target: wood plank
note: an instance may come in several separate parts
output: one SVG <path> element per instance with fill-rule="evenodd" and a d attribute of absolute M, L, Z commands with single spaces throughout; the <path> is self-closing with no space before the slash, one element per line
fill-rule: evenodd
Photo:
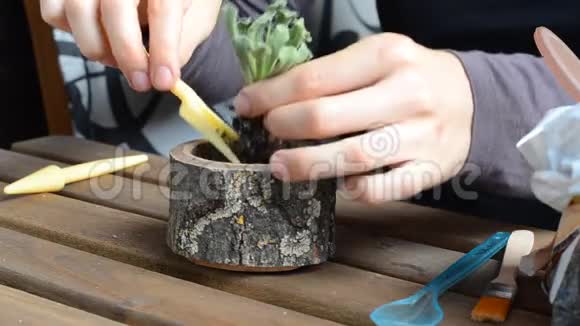
<path fill-rule="evenodd" d="M 64 325 L 75 326 L 80 324 L 90 326 L 107 326 L 122 325 L 122 324 L 58 303 L 18 290 L 8 287 L 0 285 L 0 325 Z"/>
<path fill-rule="evenodd" d="M 339 195 L 337 201 L 337 218 L 342 222 L 381 230 L 385 236 L 394 237 L 456 251 L 466 252 L 497 231 L 511 231 L 525 227 L 497 222 L 426 207 L 396 202 L 373 207 L 343 200 Z M 68 163 L 80 163 L 115 155 L 115 147 L 110 145 L 85 140 L 71 137 L 50 136 L 16 143 L 11 148 L 15 151 Z M 151 169 L 146 175 L 162 176 L 154 178 L 143 178 L 140 180 L 157 182 L 167 175 L 161 171 L 168 166 L 165 157 L 152 157 Z M 536 245 L 542 245 L 549 242 L 554 233 L 550 231 L 526 227 L 536 233 Z M 125 174 L 129 177 L 134 175 L 132 170 L 128 170 Z"/>
<path fill-rule="evenodd" d="M 421 284 L 425 284 L 442 272 L 448 266 L 461 257 L 461 253 L 418 243 L 393 238 L 386 235 L 383 227 L 377 227 L 364 221 L 346 219 L 346 224 L 339 216 L 337 229 L 338 251 L 333 261 Z M 160 186 L 147 183 L 139 184 L 142 197 L 137 198 L 134 194 L 136 184 L 125 178 L 114 176 L 103 176 L 98 180 L 98 184 L 123 184 L 114 197 L 101 197 L 92 190 L 88 180 L 67 186 L 61 193 L 66 196 L 118 209 L 142 214 L 167 221 L 168 202 L 160 190 Z M 0 180 L 13 181 L 37 169 L 53 163 L 64 164 L 13 152 L 0 150 Z M 552 312 L 550 306 L 545 298 L 537 280 L 529 280 L 522 287 L 515 306 L 548 314 Z M 497 271 L 498 265 L 497 261 L 490 261 L 486 267 L 479 270 L 470 278 L 460 283 L 454 288 L 457 292 L 477 298 Z M 489 234 L 494 232 L 489 228 Z M 394 224 L 395 229 L 400 228 Z"/>
<path fill-rule="evenodd" d="M 539 248 L 549 244 L 554 235 L 553 231 L 530 227 L 504 223 L 454 213 L 443 210 L 420 206 L 402 202 L 393 202 L 375 206 L 370 206 L 343 200 L 337 200 L 337 210 L 342 223 L 379 231 L 384 235 L 462 252 L 467 252 L 494 233 L 500 231 L 510 232 L 519 229 L 525 229 L 535 232 L 535 247 Z"/>
<path fill-rule="evenodd" d="M 319 266 L 281 274 L 247 274 L 214 270 L 194 265 L 172 254 L 165 244 L 165 224 L 161 221 L 111 209 L 52 194 L 33 195 L 35 196 L 11 197 L 0 196 L 0 225 L 124 262 L 152 269 L 218 289 L 319 317 L 348 324 L 371 325 L 368 315 L 374 308 L 386 302 L 407 296 L 419 289 L 420 285 L 411 282 L 334 263 L 327 263 Z M 441 304 L 446 313 L 446 324 L 477 325 L 471 322 L 468 316 L 477 299 L 449 292 L 441 298 Z M 528 322 L 537 325 L 549 325 L 549 317 L 516 309 L 512 312 L 508 325 L 520 325 Z"/>
<path fill-rule="evenodd" d="M 14 143 L 12 147 L 14 151 L 25 153 L 66 163 L 72 164 L 127 155 L 132 155 L 143 154 L 143 152 L 128 150 L 110 145 L 70 136 L 49 136 L 45 137 Z M 169 172 L 168 160 L 160 156 L 147 153 L 149 156 L 149 162 L 145 164 L 119 172 L 120 175 L 124 175 L 134 179 L 156 184 L 166 185 Z"/>
<path fill-rule="evenodd" d="M 418 283 L 425 284 L 441 273 L 449 266 L 462 257 L 463 253 L 384 236 L 380 230 L 355 228 L 343 224 L 337 226 L 337 254 L 333 261 L 382 274 Z M 519 281 L 519 287 L 517 297 L 514 303 L 515 307 L 550 315 L 552 310 L 549 302 L 541 287 L 541 279 L 521 277 Z M 467 278 L 452 288 L 456 292 L 475 297 L 479 297 L 487 285 L 498 274 L 499 262 L 495 260 L 491 260 Z"/>
<path fill-rule="evenodd" d="M 68 108 L 68 96 L 66 92 L 57 55 L 58 53 L 52 33 L 52 28 L 42 20 L 39 1 L 33 0 L 25 0 L 24 5 L 26 12 L 33 45 L 43 101 L 44 110 L 47 122 L 47 126 L 50 134 L 55 135 L 57 134 L 72 135 L 72 123 Z"/>
<path fill-rule="evenodd" d="M 60 193 L 65 196 L 91 202 L 99 205 L 108 206 L 158 219 L 167 220 L 168 216 L 169 203 L 168 199 L 169 191 L 167 187 L 113 175 L 106 175 L 93 179 L 69 184 Z M 52 164 L 63 167 L 69 166 L 68 164 L 13 152 L 0 149 L 0 181 L 13 182 L 39 169 Z"/>
<path fill-rule="evenodd" d="M 258 324 L 279 325 L 300 325 L 304 324 L 337 325 L 334 323 L 202 286 L 196 284 L 153 272 L 36 238 L 20 233 L 0 228 L 0 281 L 34 294 L 127 324 L 157 324 L 254 325 Z"/>

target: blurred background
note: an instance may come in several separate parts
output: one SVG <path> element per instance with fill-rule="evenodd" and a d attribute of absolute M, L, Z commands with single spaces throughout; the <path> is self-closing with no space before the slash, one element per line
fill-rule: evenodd
<path fill-rule="evenodd" d="M 177 115 L 178 103 L 173 95 L 152 92 L 148 94 L 138 94 L 129 89 L 125 80 L 118 71 L 87 60 L 82 56 L 70 34 L 52 29 L 40 18 L 39 0 L 0 0 L 0 9 L 0 131 L 0 147 L 8 150 L 13 142 L 50 135 L 72 135 L 125 148 L 133 149 L 166 156 L 176 144 L 198 138 L 198 134 Z M 312 0 L 310 10 L 304 15 L 308 26 L 314 37 L 313 48 L 315 55 L 319 56 L 339 50 L 366 36 L 380 32 L 380 25 L 376 10 L 376 0 Z M 438 199 L 427 191 L 417 203 L 491 218 L 514 217 L 521 219 L 520 224 L 543 223 L 542 216 L 550 216 L 554 213 L 544 206 L 540 207 L 534 202 L 516 201 L 510 198 L 507 202 L 493 194 L 482 194 L 477 201 L 464 201 L 455 196 L 455 192 L 451 186 L 445 184 Z M 229 94 L 214 102 L 207 102 L 219 112 L 226 109 Z"/>
<path fill-rule="evenodd" d="M 172 95 L 155 93 L 138 94 L 129 89 L 125 79 L 115 70 L 85 59 L 76 46 L 70 34 L 49 28 L 41 19 L 38 0 L 1 0 L 0 5 L 0 87 L 2 114 L 0 121 L 0 147 L 7 149 L 12 142 L 49 135 L 72 135 L 115 145 L 158 154 L 166 155 L 175 144 L 197 138 L 197 133 L 177 116 L 178 103 Z M 312 48 L 317 56 L 333 52 L 355 42 L 366 35 L 379 32 L 379 22 L 376 13 L 375 0 L 316 0 L 304 15 L 314 38 Z M 208 103 L 218 109 L 221 103 Z"/>
<path fill-rule="evenodd" d="M 42 103 L 42 99 L 33 49 L 30 31 L 24 8 L 24 1 L 16 0 L 2 0 L 0 4 L 0 96 L 0 104 L 0 147 L 8 148 L 11 143 L 15 141 L 41 136 L 48 133 Z"/>

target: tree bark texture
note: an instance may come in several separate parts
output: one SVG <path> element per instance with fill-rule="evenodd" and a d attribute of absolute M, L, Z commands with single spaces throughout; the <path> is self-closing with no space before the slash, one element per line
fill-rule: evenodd
<path fill-rule="evenodd" d="M 171 152 L 170 199 L 170 218 L 167 237 L 168 246 L 177 254 L 183 256 L 197 264 L 228 270 L 266 272 L 291 270 L 305 266 L 323 263 L 335 253 L 335 220 L 336 180 L 326 180 L 297 183 L 284 183 L 272 176 L 266 164 L 232 164 L 204 158 L 216 158 L 206 141 L 195 141 L 178 146 Z"/>

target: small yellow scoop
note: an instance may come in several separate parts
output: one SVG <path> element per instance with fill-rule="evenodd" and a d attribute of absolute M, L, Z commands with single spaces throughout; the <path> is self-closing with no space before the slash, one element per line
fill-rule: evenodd
<path fill-rule="evenodd" d="M 226 141 L 231 142 L 235 141 L 239 139 L 239 135 L 216 114 L 211 110 L 192 88 L 187 85 L 182 79 L 178 79 L 171 91 L 175 96 L 181 100 L 181 105 L 179 111 L 179 116 L 198 131 L 219 151 L 232 163 L 241 163 L 228 145 Z M 148 56 L 149 56 L 147 49 L 144 49 Z"/>
<path fill-rule="evenodd" d="M 56 192 L 62 190 L 66 184 L 97 177 L 141 164 L 148 161 L 148 155 L 137 155 L 132 156 L 101 160 L 90 162 L 63 168 L 53 165 L 48 166 L 33 173 L 9 185 L 4 188 L 4 193 L 8 195 L 14 195 L 38 193 L 51 192 Z"/>
<path fill-rule="evenodd" d="M 179 116 L 196 129 L 218 150 L 232 163 L 241 163 L 227 144 L 225 140 L 230 141 L 235 141 L 239 139 L 239 135 L 228 125 L 215 114 L 191 88 L 181 80 L 178 81 L 171 91 L 176 96 L 182 101 L 179 112 Z"/>

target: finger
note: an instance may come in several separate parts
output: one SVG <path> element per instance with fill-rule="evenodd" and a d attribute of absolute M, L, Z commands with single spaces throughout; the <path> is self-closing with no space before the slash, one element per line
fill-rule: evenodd
<path fill-rule="evenodd" d="M 208 37 L 210 32 L 214 29 L 219 13 L 220 6 L 216 5 L 215 1 L 199 0 L 184 0 L 184 9 L 185 13 L 183 17 L 183 23 L 179 48 L 179 61 L 180 67 L 184 66 L 190 60 L 195 49 Z"/>
<path fill-rule="evenodd" d="M 433 162 L 427 161 L 411 161 L 391 170 L 387 173 L 381 174 L 348 177 L 341 188 L 349 199 L 369 204 L 377 204 L 393 201 L 407 200 L 425 190 L 430 189 L 445 182 L 444 174 L 439 166 Z"/>
<path fill-rule="evenodd" d="M 344 92 L 368 86 L 383 78 L 400 62 L 405 59 L 402 48 L 407 48 L 406 42 L 400 40 L 405 38 L 401 36 L 386 36 L 382 35 L 369 38 L 334 54 L 311 61 L 298 66 L 286 73 L 268 80 L 256 83 L 243 89 L 234 102 L 238 114 L 252 117 L 259 116 L 274 108 L 291 103 Z"/>
<path fill-rule="evenodd" d="M 132 87 L 136 90 L 142 92 L 149 90 L 151 86 L 148 75 L 148 58 L 143 44 L 141 30 L 139 23 L 137 8 L 138 0 L 127 1 L 107 0 L 101 0 L 101 18 L 108 37 L 113 55 L 120 69 L 128 79 Z"/>
<path fill-rule="evenodd" d="M 65 14 L 65 0 L 40 0 L 41 15 L 44 21 L 50 25 L 58 29 L 65 31 L 70 32 L 70 28 Z"/>
<path fill-rule="evenodd" d="M 148 16 L 150 36 L 150 58 L 151 68 L 150 77 L 155 88 L 162 91 L 170 90 L 174 85 L 180 76 L 179 53 L 180 36 L 182 31 L 183 9 L 183 1 L 148 0 Z"/>
<path fill-rule="evenodd" d="M 282 139 L 323 139 L 356 132 L 375 129 L 380 126 L 396 123 L 422 113 L 430 106 L 431 97 L 420 89 L 426 89 L 421 83 L 420 78 L 414 77 L 412 73 L 401 70 L 401 72 L 394 72 L 392 77 L 375 85 L 348 93 L 295 103 L 275 109 L 268 113 L 265 118 L 265 124 L 269 131 L 275 136 Z"/>
<path fill-rule="evenodd" d="M 422 133 L 416 131 L 418 126 L 410 123 L 400 125 L 388 126 L 367 133 L 326 144 L 278 151 L 272 156 L 270 162 L 273 173 L 276 177 L 285 181 L 303 181 L 360 174 L 382 167 L 408 161 L 422 153 L 423 149 L 421 142 Z"/>
<path fill-rule="evenodd" d="M 65 5 L 65 12 L 73 35 L 76 43 L 82 54 L 90 60 L 99 61 L 105 59 L 109 47 L 105 45 L 105 41 L 99 18 L 99 0 L 68 0 Z"/>

